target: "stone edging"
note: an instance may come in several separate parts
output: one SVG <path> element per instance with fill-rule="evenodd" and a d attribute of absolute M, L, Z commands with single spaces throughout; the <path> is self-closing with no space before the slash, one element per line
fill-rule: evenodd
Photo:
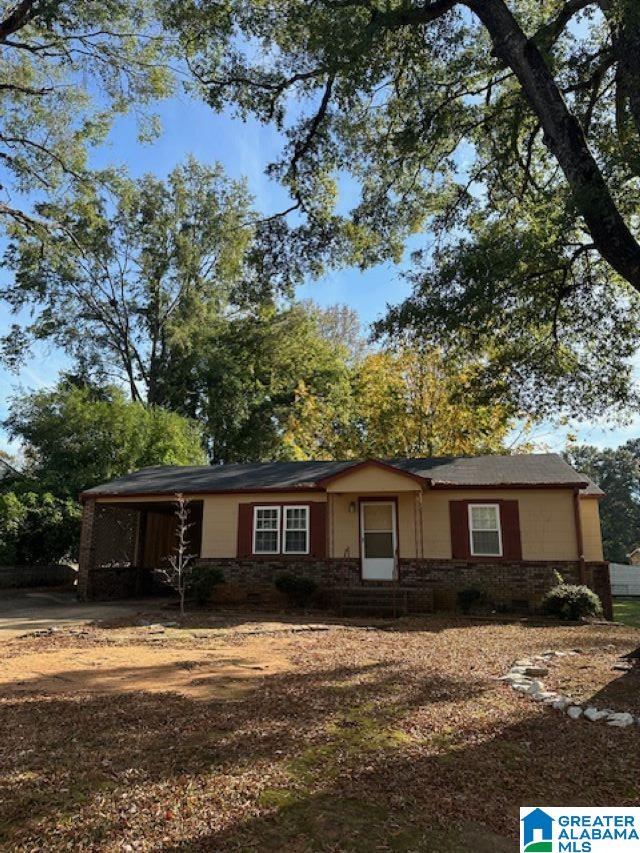
<path fill-rule="evenodd" d="M 550 650 L 530 659 L 524 658 L 516 660 L 505 675 L 501 676 L 499 680 L 508 683 L 515 690 L 527 696 L 534 701 L 540 702 L 564 713 L 570 718 L 575 720 L 581 717 L 591 721 L 605 720 L 610 727 L 623 728 L 640 723 L 640 719 L 627 712 L 616 712 L 610 709 L 598 709 L 593 706 L 584 706 L 565 695 L 546 690 L 543 682 L 538 679 L 548 675 L 549 670 L 546 664 L 553 658 L 577 655 L 581 653 L 577 649 L 566 652 Z"/>

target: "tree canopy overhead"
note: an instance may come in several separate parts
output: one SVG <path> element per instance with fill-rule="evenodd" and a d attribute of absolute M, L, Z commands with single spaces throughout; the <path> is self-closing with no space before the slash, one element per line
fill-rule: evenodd
<path fill-rule="evenodd" d="M 0 205 L 0 220 L 33 228 L 43 223 L 31 209 L 33 193 L 49 197 L 73 184 L 88 181 L 87 148 L 103 141 L 115 116 L 133 107 L 141 120 L 140 129 L 143 136 L 154 132 L 153 117 L 143 112 L 152 101 L 173 91 L 174 77 L 168 67 L 170 41 L 159 21 L 163 0 L 16 0 L 2 3 L 0 13 L 0 181 L 4 193 Z"/>
<path fill-rule="evenodd" d="M 28 306 L 32 312 L 32 322 L 12 329 L 4 341 L 5 356 L 18 362 L 32 339 L 51 340 L 64 349 L 94 378 L 125 380 L 132 398 L 159 405 L 166 402 L 166 387 L 177 361 L 188 355 L 194 339 L 228 312 L 273 299 L 276 292 L 287 288 L 285 268 L 270 266 L 268 253 L 255 250 L 250 197 L 243 182 L 228 179 L 219 165 L 206 167 L 191 159 L 174 169 L 165 182 L 149 174 L 138 180 L 112 175 L 107 185 L 79 187 L 64 203 L 39 204 L 44 216 L 64 225 L 46 235 L 16 229 L 4 261 L 15 273 L 15 281 L 1 293 L 15 312 Z"/>
<path fill-rule="evenodd" d="M 532 382 L 519 385 L 525 407 L 552 408 L 580 400 L 586 408 L 628 402 L 629 357 L 637 343 L 640 254 L 637 198 L 640 169 L 640 12 L 634 0 L 375 0 L 234 0 L 208 5 L 186 0 L 171 7 L 167 22 L 180 30 L 191 66 L 209 103 L 218 110 L 230 102 L 283 130 L 287 141 L 281 159 L 269 168 L 292 193 L 292 239 L 307 241 L 320 261 L 372 264 L 387 258 L 397 259 L 409 234 L 428 229 L 435 237 L 435 253 L 424 255 L 425 274 L 416 284 L 417 301 L 410 304 L 412 329 L 430 333 L 430 319 L 455 307 L 464 345 L 481 349 L 497 327 L 492 353 L 496 364 L 512 363 L 515 376 L 527 374 Z M 361 195 L 347 212 L 337 203 L 339 179 L 346 174 L 357 180 Z M 451 267 L 461 260 L 471 274 L 475 255 L 477 280 L 451 277 Z M 606 379 L 588 400 L 589 380 L 599 373 Z M 476 264 L 481 250 L 493 281 Z"/>

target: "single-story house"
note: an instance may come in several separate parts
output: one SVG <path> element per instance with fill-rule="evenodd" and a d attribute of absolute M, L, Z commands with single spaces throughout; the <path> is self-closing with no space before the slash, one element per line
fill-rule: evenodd
<path fill-rule="evenodd" d="M 150 467 L 85 491 L 78 593 L 85 600 L 143 594 L 155 568 L 168 558 L 175 540 L 175 495 L 179 492 L 190 500 L 190 550 L 202 564 L 220 566 L 227 581 L 216 590 L 219 599 L 231 603 L 275 604 L 274 578 L 286 572 L 314 579 L 328 601 L 347 590 L 402 591 L 410 613 L 454 606 L 460 589 L 481 587 L 498 607 L 534 609 L 560 572 L 568 582 L 586 583 L 600 595 L 606 612 L 610 613 L 609 565 L 603 560 L 599 513 L 600 489 L 555 454 L 345 461 L 282 462 L 196 467 Z"/>

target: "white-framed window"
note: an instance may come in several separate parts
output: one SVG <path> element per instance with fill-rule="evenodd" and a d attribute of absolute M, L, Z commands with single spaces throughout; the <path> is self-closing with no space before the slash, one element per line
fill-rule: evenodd
<path fill-rule="evenodd" d="M 284 506 L 283 539 L 283 553 L 288 554 L 309 554 L 309 521 L 310 515 L 309 506 L 296 506 Z"/>
<path fill-rule="evenodd" d="M 281 506 L 255 506 L 253 516 L 253 554 L 280 554 Z"/>
<path fill-rule="evenodd" d="M 472 556 L 502 556 L 502 537 L 500 519 L 500 509 L 499 504 L 469 504 L 469 521 L 470 551 Z"/>

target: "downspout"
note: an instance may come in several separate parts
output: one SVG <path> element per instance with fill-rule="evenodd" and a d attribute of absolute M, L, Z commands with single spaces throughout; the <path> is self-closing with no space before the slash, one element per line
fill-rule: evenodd
<path fill-rule="evenodd" d="M 419 541 L 420 545 L 419 552 L 419 557 L 424 560 L 424 529 L 423 506 L 423 497 L 424 489 L 421 489 L 418 495 L 419 523 Z"/>
<path fill-rule="evenodd" d="M 587 577 L 586 566 L 586 562 L 584 554 L 584 541 L 581 514 L 580 511 L 580 490 L 577 486 L 573 491 L 573 498 L 576 538 L 577 550 L 579 563 L 580 581 L 582 585 L 586 584 Z"/>

